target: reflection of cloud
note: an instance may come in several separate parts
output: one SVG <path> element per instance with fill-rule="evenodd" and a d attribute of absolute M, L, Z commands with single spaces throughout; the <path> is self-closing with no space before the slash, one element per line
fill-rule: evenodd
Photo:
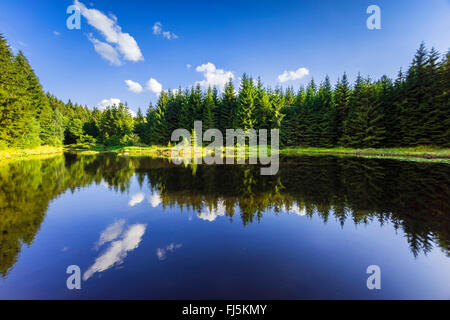
<path fill-rule="evenodd" d="M 219 202 L 217 207 L 215 208 L 210 209 L 209 207 L 206 207 L 198 216 L 200 219 L 212 222 L 213 221 L 218 217 L 216 216 L 224 216 L 226 211 L 226 208 L 223 202 L 221 202 L 223 201 Z"/>
<path fill-rule="evenodd" d="M 159 260 L 164 260 L 166 257 L 166 253 L 169 252 L 173 252 L 174 250 L 179 248 L 182 247 L 182 244 L 176 244 L 172 243 L 170 244 L 164 248 L 158 248 L 156 252 L 156 254 Z"/>
<path fill-rule="evenodd" d="M 145 198 L 145 195 L 141 192 L 134 194 L 131 196 L 131 200 L 129 201 L 128 205 L 133 207 L 134 206 L 141 203 Z"/>
<path fill-rule="evenodd" d="M 109 182 L 107 182 L 104 180 L 102 180 L 101 185 L 105 187 L 105 188 L 109 188 L 110 187 L 108 183 Z"/>
<path fill-rule="evenodd" d="M 95 249 L 97 249 L 104 244 L 112 241 L 116 239 L 122 232 L 125 221 L 124 219 L 121 219 L 108 226 L 100 235 L 100 237 L 95 246 Z"/>
<path fill-rule="evenodd" d="M 146 229 L 146 225 L 142 224 L 134 224 L 136 225 L 131 225 L 123 235 L 121 239 L 112 242 L 107 250 L 95 260 L 95 263 L 85 272 L 83 276 L 83 280 L 88 280 L 94 273 L 98 272 L 102 272 L 108 269 L 117 264 L 121 264 L 126 257 L 128 252 L 133 250 L 137 248 L 141 241 Z"/>
<path fill-rule="evenodd" d="M 154 207 L 154 208 L 161 204 L 162 201 L 161 198 L 160 194 L 156 191 L 150 196 L 149 196 L 148 200 L 152 207 Z"/>
<path fill-rule="evenodd" d="M 305 216 L 306 214 L 306 207 L 304 207 L 300 208 L 298 205 L 294 205 L 288 210 L 287 206 L 286 208 L 285 206 L 284 211 L 291 213 L 294 213 L 298 215 L 299 216 Z"/>

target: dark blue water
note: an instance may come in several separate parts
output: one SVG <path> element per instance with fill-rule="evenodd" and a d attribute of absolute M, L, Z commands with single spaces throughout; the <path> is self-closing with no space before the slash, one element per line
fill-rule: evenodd
<path fill-rule="evenodd" d="M 22 161 L 0 167 L 0 299 L 77 299 L 121 298 L 152 299 L 281 299 L 383 299 L 450 298 L 450 210 L 450 165 L 388 160 L 325 157 L 299 157 L 282 159 L 278 176 L 260 176 L 257 166 L 175 166 L 162 159 L 107 156 L 78 156 L 68 154 L 51 159 Z M 69 290 L 66 285 L 68 265 L 79 265 L 82 277 L 80 290 Z M 381 272 L 381 290 L 369 290 L 366 285 L 368 265 L 379 265 Z"/>

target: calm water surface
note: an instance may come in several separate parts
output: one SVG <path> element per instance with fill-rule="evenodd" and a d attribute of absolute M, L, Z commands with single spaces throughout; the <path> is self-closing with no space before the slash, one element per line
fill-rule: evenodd
<path fill-rule="evenodd" d="M 274 298 L 301 299 L 340 298 L 371 299 L 450 298 L 450 165 L 389 160 L 328 157 L 295 157 L 281 159 L 279 174 L 272 176 L 261 176 L 258 166 L 233 165 L 211 166 L 176 166 L 163 159 L 107 155 L 89 156 L 67 154 L 52 159 L 15 162 L 0 167 L 0 299 L 150 298 L 210 299 Z M 81 290 L 68 290 L 66 268 L 70 265 L 79 265 L 83 277 Z M 366 269 L 370 264 L 381 267 L 381 290 L 368 290 Z"/>

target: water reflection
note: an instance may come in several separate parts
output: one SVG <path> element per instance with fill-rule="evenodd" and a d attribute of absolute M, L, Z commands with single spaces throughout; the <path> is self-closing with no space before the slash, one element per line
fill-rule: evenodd
<path fill-rule="evenodd" d="M 238 219 L 245 225 L 259 221 L 264 215 L 283 211 L 302 216 L 319 216 L 325 224 L 329 219 L 337 219 L 341 225 L 345 223 L 362 224 L 377 223 L 381 225 L 389 223 L 404 232 L 413 255 L 429 252 L 436 245 L 449 257 L 450 249 L 450 166 L 445 164 L 406 162 L 391 160 L 326 157 L 297 157 L 281 159 L 279 174 L 272 176 L 261 176 L 258 166 L 235 165 L 207 166 L 175 166 L 166 160 L 143 157 L 120 157 L 112 155 L 93 156 L 67 154 L 47 160 L 31 160 L 11 163 L 0 167 L 0 273 L 4 278 L 16 262 L 22 245 L 31 245 L 45 217 L 49 202 L 68 190 L 72 192 L 93 184 L 102 185 L 115 192 L 129 194 L 131 176 L 136 175 L 140 185 L 150 184 L 151 194 L 139 192 L 128 195 L 129 207 L 137 206 L 147 201 L 152 207 L 179 208 L 180 212 L 192 211 L 201 219 L 210 222 L 224 216 L 231 221 Z M 85 279 L 123 262 L 129 252 L 137 248 L 146 230 L 146 224 L 127 225 L 125 220 L 118 220 L 105 228 L 94 248 L 99 250 L 106 246 L 84 275 Z M 157 250 L 157 258 L 163 259 L 180 247 L 179 243 L 172 243 Z"/>
<path fill-rule="evenodd" d="M 181 243 L 175 244 L 176 243 L 172 243 L 163 248 L 158 248 L 156 252 L 157 258 L 160 260 L 165 260 L 167 255 L 167 253 L 172 253 L 177 249 L 181 248 L 182 246 L 182 244 Z"/>
<path fill-rule="evenodd" d="M 94 264 L 83 274 L 83 280 L 88 280 L 95 272 L 102 272 L 122 263 L 126 257 L 129 251 L 136 249 L 139 245 L 145 232 L 146 228 L 146 224 L 135 224 L 130 226 L 123 232 L 125 220 L 121 220 L 107 227 L 105 231 L 101 233 L 98 245 L 102 245 L 108 242 L 111 242 L 108 248 L 96 259 Z M 113 240 L 119 237 L 121 237 L 117 240 Z"/>

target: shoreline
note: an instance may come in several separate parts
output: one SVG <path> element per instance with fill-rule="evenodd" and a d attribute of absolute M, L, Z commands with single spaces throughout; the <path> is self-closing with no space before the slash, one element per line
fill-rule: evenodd
<path fill-rule="evenodd" d="M 280 155 L 298 156 L 305 155 L 328 155 L 345 156 L 368 157 L 373 157 L 410 160 L 432 160 L 437 161 L 450 162 L 450 148 L 437 148 L 422 146 L 417 147 L 391 148 L 344 148 L 340 147 L 332 148 L 293 147 L 282 148 L 278 151 Z M 171 147 L 165 146 L 117 147 L 119 146 L 108 147 L 97 145 L 79 146 L 73 146 L 65 147 L 64 151 L 86 154 L 111 153 L 115 153 L 121 155 L 150 155 L 160 157 L 170 157 Z"/>
<path fill-rule="evenodd" d="M 300 147 L 289 147 L 280 149 L 279 154 L 290 156 L 315 155 L 325 155 L 386 158 L 386 159 L 411 160 L 443 162 L 450 162 L 450 148 L 437 148 L 421 146 L 413 148 L 345 148 L 340 147 L 332 148 Z M 12 149 L 0 150 L 0 162 L 38 158 L 69 152 L 80 154 L 89 154 L 112 153 L 123 156 L 129 155 L 132 156 L 145 155 L 165 158 L 170 156 L 172 147 L 164 146 L 111 146 L 111 147 L 100 145 L 79 144 L 60 147 L 45 146 L 29 149 Z"/>
<path fill-rule="evenodd" d="M 406 148 L 360 148 L 362 149 L 354 148 L 308 148 L 295 147 L 291 148 L 280 149 L 280 153 L 292 155 L 311 154 L 343 155 L 352 156 L 370 157 L 393 158 L 403 158 L 407 159 L 416 158 L 431 160 L 450 160 L 450 148 L 443 149 L 426 147 Z"/>

